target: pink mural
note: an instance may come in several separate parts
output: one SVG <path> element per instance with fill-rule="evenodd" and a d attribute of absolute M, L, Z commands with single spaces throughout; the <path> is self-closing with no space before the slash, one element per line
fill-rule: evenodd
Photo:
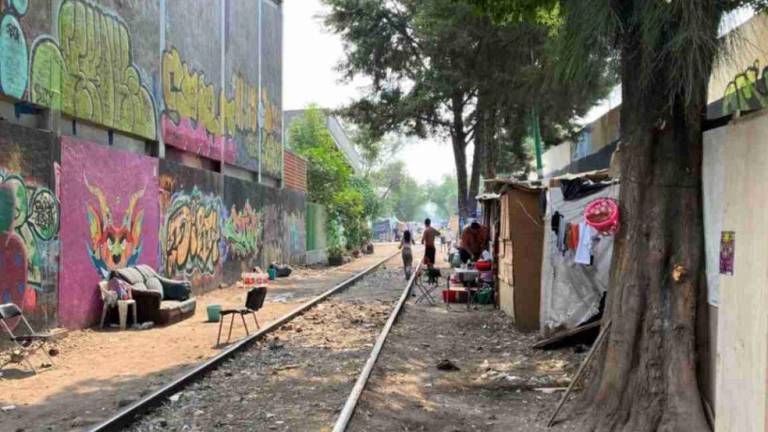
<path fill-rule="evenodd" d="M 221 160 L 222 147 L 225 147 L 225 161 L 230 164 L 234 163 L 236 150 L 234 140 L 228 137 L 210 134 L 201 123 L 196 123 L 192 120 L 188 118 L 181 118 L 177 125 L 167 114 L 162 114 L 161 124 L 163 136 L 165 144 L 201 155 L 214 160 Z"/>
<path fill-rule="evenodd" d="M 160 219 L 158 192 L 158 161 L 152 158 L 69 137 L 62 137 L 61 160 L 61 268 L 59 299 L 59 324 L 69 328 L 82 328 L 97 323 L 102 305 L 97 283 L 115 268 L 137 264 L 147 264 L 157 269 L 158 233 Z"/>

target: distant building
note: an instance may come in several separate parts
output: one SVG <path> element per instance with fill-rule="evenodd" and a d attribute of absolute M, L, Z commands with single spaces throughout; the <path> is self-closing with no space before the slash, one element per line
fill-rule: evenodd
<path fill-rule="evenodd" d="M 357 173 L 361 172 L 363 167 L 362 159 L 347 135 L 337 117 L 332 115 L 326 115 L 326 126 L 332 137 L 338 149 L 344 154 L 347 161 L 351 168 Z M 305 110 L 290 110 L 285 112 L 283 117 L 286 133 L 290 127 L 291 123 L 304 114 Z M 285 143 L 288 148 L 292 148 L 287 132 L 285 138 Z"/>

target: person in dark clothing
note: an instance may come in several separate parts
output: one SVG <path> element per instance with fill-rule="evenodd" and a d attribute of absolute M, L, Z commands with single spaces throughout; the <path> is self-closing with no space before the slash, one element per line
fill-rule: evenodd
<path fill-rule="evenodd" d="M 424 232 L 422 236 L 422 242 L 425 246 L 425 262 L 430 269 L 436 262 L 436 254 L 435 239 L 441 235 L 440 232 L 431 226 L 431 221 L 428 217 L 424 222 L 425 228 Z"/>

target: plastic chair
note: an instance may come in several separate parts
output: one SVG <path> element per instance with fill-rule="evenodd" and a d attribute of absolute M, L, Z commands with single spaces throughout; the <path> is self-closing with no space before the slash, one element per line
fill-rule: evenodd
<path fill-rule="evenodd" d="M 257 311 L 262 308 L 267 294 L 267 287 L 258 287 L 252 289 L 248 292 L 245 304 L 245 308 L 237 309 L 227 309 L 220 312 L 219 328 L 216 346 L 220 345 L 220 340 L 224 317 L 227 315 L 231 315 L 227 343 L 229 343 L 231 336 L 234 319 L 235 315 L 240 315 L 242 321 L 246 331 L 246 335 L 249 335 L 249 330 L 244 317 L 247 314 L 251 314 L 256 324 L 258 330 L 260 327 L 256 315 Z"/>
<path fill-rule="evenodd" d="M 8 303 L 0 305 L 0 323 L 14 345 L 14 346 L 22 351 L 21 359 L 12 353 L 10 359 L 0 366 L 0 370 L 4 369 L 9 363 L 20 363 L 24 360 L 36 375 L 38 370 L 36 370 L 29 359 L 34 353 L 42 348 L 46 348 L 44 352 L 53 367 L 53 361 L 47 350 L 47 342 L 52 339 L 52 335 L 45 333 L 36 333 L 24 316 L 20 308 L 15 303 Z M 26 328 L 28 334 L 22 335 L 16 335 L 11 328 L 8 323 L 11 319 L 19 319 L 13 327 L 23 324 Z"/>

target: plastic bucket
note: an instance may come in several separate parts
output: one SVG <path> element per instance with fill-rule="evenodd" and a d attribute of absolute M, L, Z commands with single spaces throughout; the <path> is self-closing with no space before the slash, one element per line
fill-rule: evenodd
<path fill-rule="evenodd" d="M 220 318 L 221 305 L 210 305 L 208 306 L 207 307 L 207 311 L 208 321 L 211 322 L 218 322 Z"/>
<path fill-rule="evenodd" d="M 269 280 L 273 281 L 274 280 L 276 279 L 277 273 L 277 269 L 275 268 L 269 268 L 268 270 Z"/>

